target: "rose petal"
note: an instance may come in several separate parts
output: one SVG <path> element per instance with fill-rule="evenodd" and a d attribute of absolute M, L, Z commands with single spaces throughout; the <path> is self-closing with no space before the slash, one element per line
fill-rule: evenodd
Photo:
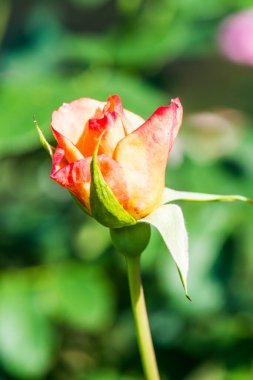
<path fill-rule="evenodd" d="M 119 95 L 113 95 L 109 97 L 108 96 L 107 102 L 104 108 L 104 112 L 117 112 L 118 114 L 122 114 L 124 113 L 122 104 Z"/>
<path fill-rule="evenodd" d="M 101 139 L 99 147 L 99 154 L 105 154 L 112 157 L 115 148 L 120 140 L 125 137 L 125 134 L 121 119 L 121 117 L 115 112 L 107 112 L 102 118 L 96 119 L 91 119 L 88 124 L 83 135 L 83 147 L 80 148 L 85 156 L 87 157 L 92 155 L 98 143 L 100 137 L 102 133 L 104 133 Z"/>
<path fill-rule="evenodd" d="M 80 160 L 84 158 L 80 151 L 75 147 L 71 141 L 56 130 L 52 127 L 52 130 L 55 137 L 59 145 L 59 147 L 63 149 L 65 153 L 65 157 L 68 162 L 70 163 L 75 161 Z"/>
<path fill-rule="evenodd" d="M 52 157 L 52 169 L 51 174 L 56 172 L 61 169 L 68 164 L 68 162 L 65 158 L 65 153 L 63 149 L 62 149 L 58 146 L 55 151 Z"/>
<path fill-rule="evenodd" d="M 104 108 L 104 112 L 115 112 L 120 116 L 123 127 L 125 134 L 126 135 L 127 135 L 136 129 L 146 121 L 141 117 L 123 108 L 119 95 L 112 95 L 107 99 L 107 103 Z"/>
<path fill-rule="evenodd" d="M 124 126 L 125 128 L 126 134 L 129 134 L 141 126 L 145 121 L 143 118 L 138 115 L 131 112 L 132 111 L 124 110 L 124 113 L 125 117 L 123 121 Z"/>
<path fill-rule="evenodd" d="M 91 157 L 82 159 L 71 163 L 68 163 L 66 159 L 64 150 L 58 147 L 53 156 L 53 163 L 51 175 L 50 177 L 55 181 L 73 193 L 85 206 L 90 211 L 89 193 L 90 195 L 90 169 Z M 127 185 L 125 180 L 123 171 L 119 164 L 106 155 L 100 155 L 98 158 L 98 163 L 102 174 L 106 182 L 122 206 L 127 209 L 129 202 L 129 195 L 127 189 Z"/>
<path fill-rule="evenodd" d="M 99 145 L 99 154 L 105 154 L 111 158 L 118 143 L 118 142 L 131 132 L 139 127 L 145 121 L 140 117 L 130 112 L 131 111 L 124 110 L 119 95 L 113 95 L 108 98 L 106 104 L 103 109 L 103 117 L 95 118 L 90 119 L 82 136 L 83 146 L 79 144 L 79 148 L 83 154 L 83 155 L 87 157 L 92 155 L 96 147 L 101 134 L 104 133 Z M 128 117 L 125 116 L 126 113 Z"/>
<path fill-rule="evenodd" d="M 86 123 L 90 118 L 101 117 L 103 108 L 105 105 L 105 103 L 93 99 L 87 98 L 82 98 L 69 103 L 65 103 L 55 111 L 53 112 L 52 116 L 51 125 L 54 130 L 58 132 L 72 142 L 73 144 L 78 146 L 78 143 L 84 131 Z"/>
<path fill-rule="evenodd" d="M 58 147 L 53 157 L 53 164 L 52 171 L 50 177 L 52 179 L 62 186 L 66 188 L 74 194 L 85 206 L 89 211 L 89 198 L 90 176 L 90 166 L 91 158 L 87 158 L 64 165 L 63 163 L 64 157 L 64 151 Z"/>
<path fill-rule="evenodd" d="M 130 202 L 128 211 L 136 218 L 140 218 L 152 212 L 159 204 L 162 197 L 164 186 L 165 170 L 169 151 L 172 147 L 175 138 L 179 129 L 182 118 L 182 107 L 178 98 L 171 101 L 171 105 L 158 108 L 146 122 L 133 132 L 120 141 L 116 149 L 113 157 L 120 165 L 123 168 L 124 176 L 127 180 Z"/>
<path fill-rule="evenodd" d="M 126 180 L 124 176 L 123 170 L 119 164 L 116 161 L 105 155 L 100 155 L 102 156 L 98 156 L 98 163 L 102 174 L 106 182 L 121 205 L 127 210 L 129 206 L 129 197 Z"/>
<path fill-rule="evenodd" d="M 127 110 L 123 109 L 123 107 L 119 96 L 117 95 L 113 95 L 113 96 L 108 97 L 106 106 L 104 108 L 105 111 L 116 112 L 121 118 L 125 132 L 126 136 L 127 135 L 136 129 L 146 121 L 141 117 Z"/>

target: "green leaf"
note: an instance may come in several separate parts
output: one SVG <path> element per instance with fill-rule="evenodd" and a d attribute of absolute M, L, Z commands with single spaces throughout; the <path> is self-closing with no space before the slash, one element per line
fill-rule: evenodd
<path fill-rule="evenodd" d="M 17 276 L 10 275 L 1 280 L 0 286 L 0 356 L 1 362 L 7 372 L 17 378 L 29 379 L 40 378 L 47 372 L 50 366 L 53 354 L 55 344 L 53 335 L 48 321 L 39 308 L 31 294 L 31 290 L 24 280 Z"/>
<path fill-rule="evenodd" d="M 43 133 L 39 127 L 36 119 L 34 115 L 34 123 L 38 132 L 41 143 L 43 147 L 48 153 L 51 157 L 53 156 L 55 149 L 53 146 L 48 143 Z"/>
<path fill-rule="evenodd" d="M 91 162 L 91 177 L 90 198 L 90 202 L 92 215 L 98 222 L 107 227 L 114 228 L 118 228 L 133 225 L 136 223 L 136 220 L 128 213 L 125 210 L 120 204 L 106 183 L 103 177 L 99 168 L 97 158 L 98 145 L 95 151 L 94 150 L 93 158 Z"/>
<path fill-rule="evenodd" d="M 183 214 L 180 207 L 176 205 L 162 205 L 153 212 L 144 218 L 139 221 L 140 222 L 148 223 L 154 226 L 160 233 L 176 264 L 179 272 L 180 278 L 182 282 L 187 298 L 190 299 L 187 290 L 188 259 L 188 237 L 185 225 Z"/>
<path fill-rule="evenodd" d="M 226 201 L 230 202 L 233 201 L 241 201 L 246 202 L 253 205 L 253 200 L 250 199 L 246 197 L 239 195 L 221 195 L 209 194 L 190 192 L 177 191 L 169 188 L 165 188 L 164 194 L 163 197 L 162 204 L 170 203 L 170 202 L 178 200 L 190 201 L 203 202 Z"/>

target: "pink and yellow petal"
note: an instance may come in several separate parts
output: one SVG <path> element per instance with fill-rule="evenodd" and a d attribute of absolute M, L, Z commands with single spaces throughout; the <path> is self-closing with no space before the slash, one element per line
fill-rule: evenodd
<path fill-rule="evenodd" d="M 107 102 L 104 108 L 104 112 L 116 112 L 120 115 L 124 113 L 123 107 L 119 95 L 113 95 L 109 97 L 108 96 Z"/>
<path fill-rule="evenodd" d="M 104 107 L 104 111 L 108 111 L 111 112 L 115 111 L 120 117 L 122 122 L 125 133 L 125 135 L 127 135 L 136 129 L 146 121 L 141 117 L 123 108 L 120 98 L 118 95 L 113 95 L 113 96 L 108 97 L 106 106 Z"/>
<path fill-rule="evenodd" d="M 123 121 L 124 127 L 127 135 L 129 134 L 141 126 L 145 121 L 143 118 L 138 115 L 131 112 L 132 111 L 124 110 L 124 117 L 122 121 Z"/>
<path fill-rule="evenodd" d="M 100 141 L 99 150 L 99 154 L 105 154 L 112 157 L 115 148 L 120 140 L 125 137 L 125 135 L 121 119 L 116 112 L 112 112 L 105 114 L 102 118 L 89 120 L 89 122 L 86 128 L 83 136 L 84 140 L 84 145 L 82 149 L 83 154 L 87 157 L 92 155 L 98 143 L 100 137 L 103 132 L 103 135 Z"/>
<path fill-rule="evenodd" d="M 92 118 L 89 120 L 82 136 L 83 146 L 80 146 L 80 150 L 82 151 L 83 155 L 87 157 L 92 155 L 97 145 L 102 133 L 103 135 L 100 141 L 99 150 L 99 154 L 105 154 L 108 156 L 112 157 L 115 148 L 120 140 L 125 137 L 125 133 L 124 126 L 122 122 L 122 118 L 124 117 L 123 108 L 120 99 L 118 95 L 113 95 L 107 99 L 107 102 L 103 109 L 103 114 L 99 117 Z"/>
<path fill-rule="evenodd" d="M 116 161 L 105 155 L 99 155 L 98 158 L 98 164 L 100 168 L 102 174 L 106 182 L 121 205 L 127 210 L 129 206 L 129 196 L 126 179 L 125 179 L 123 170 L 120 165 Z"/>
<path fill-rule="evenodd" d="M 90 166 L 91 158 L 79 160 L 65 165 L 63 163 L 64 157 L 62 157 L 62 161 L 59 162 L 59 154 L 56 155 L 57 149 L 53 157 L 53 164 L 52 171 L 50 177 L 52 179 L 62 186 L 66 188 L 74 194 L 85 206 L 89 210 L 90 206 L 89 205 L 90 177 Z M 64 154 L 64 152 L 61 148 L 60 155 Z"/>
<path fill-rule="evenodd" d="M 133 132 L 120 141 L 115 151 L 113 158 L 119 163 L 123 170 L 125 179 L 127 178 L 128 191 L 130 196 L 129 211 L 131 215 L 138 219 L 147 215 L 153 211 L 160 203 L 164 187 L 165 172 L 169 150 L 171 149 L 181 123 L 182 117 L 182 107 L 179 100 L 177 99 L 171 101 L 171 105 L 158 108 L 146 122 Z"/>
<path fill-rule="evenodd" d="M 79 160 L 83 159 L 84 157 L 81 153 L 71 141 L 66 137 L 53 128 L 52 127 L 52 131 L 54 135 L 56 140 L 58 143 L 60 148 L 64 150 L 66 160 L 70 163 Z"/>
<path fill-rule="evenodd" d="M 90 211 L 90 203 L 89 199 L 90 193 L 90 169 L 91 157 L 82 159 L 71 163 L 68 163 L 66 159 L 64 150 L 58 147 L 53 156 L 53 162 L 51 176 L 49 177 L 73 193 L 85 206 Z M 98 164 L 102 174 L 106 182 L 121 205 L 127 209 L 129 205 L 129 196 L 126 182 L 123 171 L 118 163 L 106 155 L 98 155 Z"/>
<path fill-rule="evenodd" d="M 63 149 L 58 146 L 55 150 L 55 151 L 52 158 L 52 166 L 51 175 L 64 167 L 68 164 L 68 162 L 65 157 L 65 153 Z"/>
<path fill-rule="evenodd" d="M 87 98 L 82 98 L 69 103 L 65 103 L 55 111 L 53 112 L 52 116 L 51 125 L 53 129 L 60 133 L 73 143 L 73 144 L 78 146 L 80 138 L 81 138 L 85 128 L 87 121 L 91 118 L 97 117 L 101 117 L 103 108 L 105 105 L 105 103 L 93 99 Z"/>

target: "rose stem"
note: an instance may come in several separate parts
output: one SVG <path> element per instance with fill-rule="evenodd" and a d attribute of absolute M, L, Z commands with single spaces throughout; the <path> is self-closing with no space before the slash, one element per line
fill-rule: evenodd
<path fill-rule="evenodd" d="M 128 273 L 128 277 L 130 292 L 132 308 L 135 324 L 138 343 L 143 367 L 147 380 L 159 380 L 160 378 L 157 365 L 150 329 L 147 313 L 145 302 L 144 293 L 142 284 L 140 270 L 140 259 L 139 255 L 134 257 L 126 257 Z"/>

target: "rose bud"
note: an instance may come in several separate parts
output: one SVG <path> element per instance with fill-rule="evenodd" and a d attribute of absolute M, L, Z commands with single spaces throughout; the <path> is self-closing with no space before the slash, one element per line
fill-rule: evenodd
<path fill-rule="evenodd" d="M 173 99 L 170 105 L 159 107 L 146 121 L 139 116 L 123 108 L 119 96 L 115 95 L 108 98 L 107 103 L 87 98 L 78 99 L 70 103 L 64 104 L 57 110 L 53 112 L 51 126 L 53 133 L 58 145 L 52 157 L 53 163 L 52 167 L 51 178 L 72 193 L 85 210 L 103 224 L 109 227 L 120 227 L 133 224 L 138 220 L 149 214 L 160 205 L 165 185 L 165 171 L 169 152 L 180 127 L 182 116 L 182 107 L 179 99 Z"/>

